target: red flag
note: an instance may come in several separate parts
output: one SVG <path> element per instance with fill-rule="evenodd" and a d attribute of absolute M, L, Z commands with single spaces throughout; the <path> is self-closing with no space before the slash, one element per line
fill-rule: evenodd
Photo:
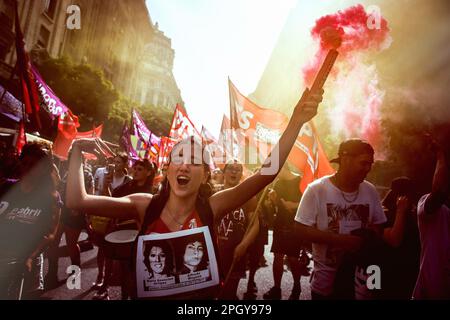
<path fill-rule="evenodd" d="M 157 164 L 160 169 L 163 164 L 168 163 L 170 153 L 173 147 L 177 142 L 177 140 L 172 139 L 169 137 L 161 137 L 161 144 Z"/>
<path fill-rule="evenodd" d="M 334 170 L 331 166 L 326 155 L 323 150 L 313 122 L 311 121 L 305 124 L 304 124 L 298 136 L 294 146 L 289 155 L 288 160 L 290 162 L 304 174 L 300 183 L 300 189 L 303 194 L 308 184 L 321 177 L 334 173 Z"/>
<path fill-rule="evenodd" d="M 67 139 L 74 139 L 77 134 L 77 129 L 80 125 L 78 121 L 78 117 L 76 116 L 69 110 L 69 111 L 65 113 L 60 115 L 58 121 L 58 131 L 64 135 Z"/>
<path fill-rule="evenodd" d="M 174 113 L 170 130 L 169 137 L 176 140 L 180 140 L 185 139 L 191 136 L 194 136 L 199 139 L 202 138 L 192 122 L 187 115 L 177 103 Z"/>
<path fill-rule="evenodd" d="M 23 34 L 21 30 L 19 17 L 18 14 L 17 1 L 14 1 L 15 7 L 15 24 L 16 42 L 17 64 L 18 76 L 19 74 L 22 90 L 23 98 L 23 102 L 25 106 L 25 111 L 27 115 L 30 115 L 31 124 L 34 130 L 41 130 L 41 124 L 39 116 L 39 98 L 37 86 L 31 68 L 30 59 L 25 50 L 25 46 Z"/>
<path fill-rule="evenodd" d="M 65 135 L 63 131 L 59 130 L 56 138 L 53 145 L 53 151 L 55 155 L 62 159 L 67 159 L 69 150 L 73 140 L 76 138 L 92 138 L 101 137 L 102 133 L 103 125 L 101 125 L 96 128 L 92 130 L 85 132 L 78 132 L 73 136 L 69 137 Z M 95 156 L 86 156 L 86 158 L 91 159 L 95 159 Z"/>
<path fill-rule="evenodd" d="M 16 148 L 17 154 L 21 155 L 20 154 L 24 145 L 27 143 L 26 139 L 26 135 L 24 125 L 24 120 L 21 120 L 19 125 L 19 129 L 16 142 Z"/>
<path fill-rule="evenodd" d="M 244 96 L 235 88 L 233 84 L 229 80 L 230 90 L 230 105 L 234 114 L 235 120 L 230 122 L 238 129 L 241 129 L 249 139 L 249 143 L 255 148 L 260 156 L 265 158 L 276 144 L 287 126 L 289 119 L 282 113 L 272 110 L 263 108 L 257 105 Z M 288 159 L 297 169 L 303 173 L 303 178 L 299 187 L 303 193 L 308 184 L 316 179 L 334 172 L 324 152 L 312 121 L 303 126 L 291 151 Z"/>
<path fill-rule="evenodd" d="M 229 79 L 231 126 L 238 133 L 236 139 L 241 143 L 247 139 L 249 144 L 256 149 L 256 153 L 260 156 L 260 160 L 264 160 L 278 141 L 288 122 L 288 118 L 282 113 L 261 107 L 254 103 L 239 92 Z"/>

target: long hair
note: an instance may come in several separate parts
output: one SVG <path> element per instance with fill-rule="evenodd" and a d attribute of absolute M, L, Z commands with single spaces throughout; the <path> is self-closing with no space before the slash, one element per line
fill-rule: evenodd
<path fill-rule="evenodd" d="M 176 143 L 171 151 L 176 150 L 176 147 L 182 144 L 188 144 L 192 146 L 196 145 L 201 147 L 202 153 L 202 163 L 205 173 L 207 176 L 207 182 L 201 185 L 198 192 L 197 199 L 196 203 L 201 204 L 205 204 L 213 193 L 212 188 L 210 184 L 211 175 L 209 163 L 207 159 L 205 162 L 205 158 L 210 159 L 209 153 L 204 144 L 199 141 L 193 136 Z M 162 187 L 159 194 L 164 203 L 168 200 L 170 193 L 170 186 L 169 181 L 167 175 L 162 182 Z M 173 153 L 171 152 L 168 163 L 170 167 L 172 161 Z"/>
<path fill-rule="evenodd" d="M 145 245 L 143 254 L 144 256 L 143 262 L 152 278 L 154 275 L 150 265 L 150 258 L 149 258 L 152 248 L 157 247 L 161 248 L 164 253 L 166 257 L 164 266 L 162 274 L 168 276 L 172 276 L 174 273 L 174 256 L 172 247 L 168 241 L 161 240 L 147 241 L 143 244 Z"/>

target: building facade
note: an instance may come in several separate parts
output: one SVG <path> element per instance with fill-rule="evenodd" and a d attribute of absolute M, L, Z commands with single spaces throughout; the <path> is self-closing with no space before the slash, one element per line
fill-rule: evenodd
<path fill-rule="evenodd" d="M 160 106 L 172 109 L 178 104 L 183 105 L 182 98 L 172 71 L 173 67 L 175 53 L 171 46 L 171 39 L 165 36 L 163 32 L 159 30 L 158 23 L 155 23 L 151 41 L 146 45 L 142 59 L 142 66 L 140 78 L 141 82 L 137 92 L 138 100 L 142 104 L 150 104 L 156 106 Z"/>
<path fill-rule="evenodd" d="M 113 1 L 109 0 L 18 0 L 18 11 L 27 51 L 44 50 L 53 58 L 67 56 L 77 63 L 87 63 L 103 71 L 105 75 L 124 96 L 141 103 L 150 103 L 160 106 L 175 106 L 176 102 L 181 102 L 180 93 L 172 74 L 174 53 L 169 39 L 160 31 L 153 24 L 144 0 Z M 14 0 L 0 0 L 0 75 L 5 79 L 14 66 L 16 58 L 14 42 Z M 69 14 L 66 9 L 71 5 L 80 7 L 80 29 L 69 29 L 66 24 Z"/>

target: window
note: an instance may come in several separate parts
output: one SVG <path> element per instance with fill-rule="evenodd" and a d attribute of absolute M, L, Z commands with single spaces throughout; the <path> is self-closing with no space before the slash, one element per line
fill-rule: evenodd
<path fill-rule="evenodd" d="M 57 4 L 57 0 L 45 0 L 44 7 L 44 11 L 49 17 L 53 19 L 56 9 Z"/>
<path fill-rule="evenodd" d="M 48 43 L 49 45 L 50 32 L 46 27 L 42 26 L 41 26 L 39 34 L 39 36 L 37 44 L 42 48 L 47 49 Z"/>

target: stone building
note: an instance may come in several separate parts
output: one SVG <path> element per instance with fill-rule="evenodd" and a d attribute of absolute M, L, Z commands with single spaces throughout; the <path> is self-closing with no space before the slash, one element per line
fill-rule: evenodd
<path fill-rule="evenodd" d="M 151 41 L 146 45 L 142 59 L 141 82 L 138 91 L 138 101 L 142 104 L 148 104 L 166 107 L 172 109 L 178 103 L 182 105 L 181 95 L 172 72 L 173 68 L 174 58 L 175 53 L 171 46 L 171 39 L 165 36 L 163 32 L 159 30 L 158 23 L 155 23 Z"/>
<path fill-rule="evenodd" d="M 56 57 L 61 56 L 65 33 L 66 7 L 70 0 L 42 0 L 34 1 L 26 0 L 24 1 L 18 1 L 18 12 L 20 19 L 20 23 L 25 40 L 26 50 L 30 51 L 34 49 L 44 49 L 51 57 Z M 13 67 L 15 63 L 16 59 L 15 47 L 14 43 L 15 39 L 14 20 L 14 4 L 15 0 L 0 0 L 0 60 L 3 64 L 3 70 L 8 66 Z M 0 74 L 3 78 L 8 75 Z"/>
<path fill-rule="evenodd" d="M 174 51 L 171 47 L 171 41 L 153 24 L 144 0 L 111 1 L 105 0 L 18 0 L 18 11 L 27 51 L 38 50 L 45 51 L 53 58 L 67 56 L 77 63 L 87 63 L 101 69 L 118 90 L 127 97 L 138 102 L 154 104 L 161 106 L 173 107 L 181 101 L 180 93 L 172 73 Z M 14 42 L 14 0 L 0 0 L 0 77 L 5 84 L 15 62 L 16 58 Z M 67 9 L 69 5 L 77 5 L 80 9 L 80 29 L 70 29 L 65 26 L 68 16 Z"/>
<path fill-rule="evenodd" d="M 106 77 L 126 96 L 132 99 L 136 99 L 136 87 L 139 80 L 138 73 L 141 67 L 141 58 L 146 44 L 150 42 L 153 28 L 144 0 L 113 1 L 109 0 L 78 0 L 71 3 L 80 6 L 81 16 L 81 30 L 68 30 L 64 46 L 63 53 L 78 63 L 89 63 L 103 70 Z"/>

